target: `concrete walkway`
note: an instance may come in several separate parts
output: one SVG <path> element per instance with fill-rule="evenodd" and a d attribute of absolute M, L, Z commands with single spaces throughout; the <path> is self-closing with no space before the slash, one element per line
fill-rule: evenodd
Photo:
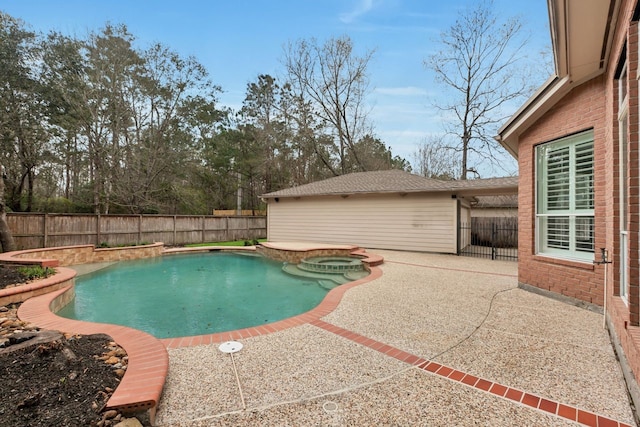
<path fill-rule="evenodd" d="M 169 349 L 169 373 L 157 413 L 156 424 L 168 426 L 285 426 L 345 426 L 386 425 L 407 426 L 472 425 L 515 426 L 635 425 L 622 375 L 600 315 L 516 288 L 517 263 L 438 255 L 373 250 L 385 257 L 382 277 L 348 290 L 335 310 L 318 320 L 270 334 L 240 340 L 245 347 L 233 356 L 242 393 L 236 381 L 231 357 L 218 351 L 218 344 Z"/>

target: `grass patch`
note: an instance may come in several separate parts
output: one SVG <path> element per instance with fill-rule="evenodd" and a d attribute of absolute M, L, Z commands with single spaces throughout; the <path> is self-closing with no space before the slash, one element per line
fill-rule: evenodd
<path fill-rule="evenodd" d="M 259 239 L 255 240 L 240 240 L 221 242 L 213 242 L 194 244 L 190 244 L 184 246 L 188 247 L 192 247 L 215 246 L 249 246 L 257 244 L 265 241 L 268 239 Z"/>

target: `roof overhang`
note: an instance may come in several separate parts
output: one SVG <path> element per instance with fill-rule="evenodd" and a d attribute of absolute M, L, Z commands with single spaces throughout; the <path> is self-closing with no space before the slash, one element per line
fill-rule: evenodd
<path fill-rule="evenodd" d="M 518 137 L 573 88 L 603 73 L 608 63 L 617 13 L 621 0 L 547 0 L 556 75 L 551 77 L 500 129 L 496 138 L 514 157 L 518 156 Z"/>
<path fill-rule="evenodd" d="M 423 190 L 390 191 L 352 192 L 321 193 L 305 195 L 263 195 L 259 197 L 265 202 L 268 203 L 272 201 L 278 201 L 281 199 L 308 199 L 313 198 L 336 197 L 346 198 L 352 196 L 365 196 L 396 195 L 405 196 L 408 194 L 433 195 L 438 194 L 449 194 L 461 197 L 470 197 L 492 195 L 506 195 L 517 194 L 518 190 L 517 185 L 511 186 L 484 188 L 476 188 L 452 187 L 439 189 Z"/>
<path fill-rule="evenodd" d="M 518 187 L 508 186 L 509 187 L 493 188 L 477 188 L 459 189 L 452 191 L 456 196 L 463 197 L 490 196 L 509 195 L 513 195 L 518 193 Z"/>
<path fill-rule="evenodd" d="M 614 20 L 620 0 L 547 0 L 549 12 L 550 28 L 557 76 L 570 76 L 572 83 L 577 85 L 590 79 L 604 72 L 611 47 L 614 25 Z"/>
<path fill-rule="evenodd" d="M 509 120 L 499 129 L 497 139 L 501 144 L 514 158 L 518 158 L 518 149 L 519 135 L 534 123 L 556 103 L 570 91 L 572 86 L 568 75 L 563 78 L 552 76 L 534 94 L 528 101 L 523 104 Z"/>
<path fill-rule="evenodd" d="M 517 194 L 518 190 L 517 178 L 514 182 L 508 182 L 486 186 L 480 185 L 474 185 L 476 180 L 462 181 L 452 181 L 450 185 L 428 189 L 413 189 L 382 191 L 346 191 L 324 192 L 309 194 L 282 194 L 272 193 L 259 196 L 263 201 L 268 203 L 272 201 L 278 202 L 281 199 L 292 199 L 296 200 L 314 198 L 337 197 L 346 198 L 352 196 L 362 196 L 399 195 L 404 197 L 408 194 L 433 195 L 438 194 L 449 194 L 453 196 L 464 197 L 507 195 Z"/>

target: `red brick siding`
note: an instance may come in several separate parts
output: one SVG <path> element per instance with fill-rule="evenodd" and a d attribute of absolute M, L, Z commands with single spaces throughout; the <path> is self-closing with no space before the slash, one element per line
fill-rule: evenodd
<path fill-rule="evenodd" d="M 535 146 L 541 143 L 551 141 L 571 134 L 593 128 L 594 140 L 594 153 L 596 174 L 603 171 L 605 167 L 605 105 L 602 94 L 605 89 L 604 80 L 601 76 L 574 89 L 524 133 L 520 136 L 519 155 L 520 180 L 519 187 L 519 281 L 523 283 L 595 304 L 603 305 L 602 273 L 599 268 L 587 263 L 567 262 L 552 258 L 535 255 Z M 595 212 L 595 248 L 605 247 L 605 229 L 603 221 L 606 215 L 605 204 L 597 202 L 605 196 L 605 181 L 596 179 L 595 190 L 596 207 Z"/>
<path fill-rule="evenodd" d="M 639 147 L 638 134 L 638 82 L 637 78 L 638 68 L 638 22 L 633 22 L 629 27 L 627 35 L 628 94 L 629 114 L 629 125 L 628 130 L 629 138 L 628 157 L 629 171 L 627 179 L 627 187 L 629 191 L 629 222 L 628 226 L 629 248 L 629 290 L 628 299 L 630 319 L 631 324 L 637 326 L 639 322 L 639 309 L 640 295 L 639 291 L 640 273 L 640 267 L 638 254 L 639 246 L 639 225 L 638 221 L 640 208 L 640 199 L 638 167 L 640 159 L 638 151 Z"/>
<path fill-rule="evenodd" d="M 519 201 L 519 281 L 534 286 L 597 304 L 603 304 L 604 267 L 578 263 L 563 262 L 535 255 L 535 199 L 535 159 L 534 146 L 590 127 L 594 128 L 595 168 L 595 248 L 607 247 L 612 263 L 607 271 L 607 315 L 623 350 L 624 356 L 636 378 L 640 378 L 640 267 L 640 148 L 638 84 L 638 22 L 630 22 L 638 0 L 623 0 L 618 11 L 610 53 L 604 74 L 576 87 L 538 121 L 520 136 L 519 147 L 520 180 Z M 629 95 L 628 160 L 629 174 L 624 180 L 629 192 L 628 208 L 629 214 L 629 305 L 625 304 L 620 297 L 620 200 L 618 100 L 618 87 L 616 72 L 625 44 L 629 79 L 627 91 Z"/>

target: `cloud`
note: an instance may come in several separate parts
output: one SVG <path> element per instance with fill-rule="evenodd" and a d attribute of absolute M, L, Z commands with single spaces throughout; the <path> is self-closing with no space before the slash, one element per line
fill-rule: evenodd
<path fill-rule="evenodd" d="M 428 93 L 425 89 L 413 86 L 409 86 L 405 87 L 398 87 L 376 88 L 374 92 L 383 95 L 400 96 L 424 96 L 428 94 Z"/>
<path fill-rule="evenodd" d="M 359 17 L 365 14 L 371 10 L 374 7 L 373 0 L 358 0 L 358 2 L 353 10 L 349 12 L 341 13 L 339 16 L 340 21 L 346 24 L 349 24 L 356 20 Z"/>
<path fill-rule="evenodd" d="M 427 130 L 411 129 L 401 129 L 399 130 L 388 130 L 377 132 L 377 134 L 385 140 L 391 141 L 395 145 L 397 144 L 412 145 L 416 144 L 427 137 L 437 133 L 432 131 Z"/>

